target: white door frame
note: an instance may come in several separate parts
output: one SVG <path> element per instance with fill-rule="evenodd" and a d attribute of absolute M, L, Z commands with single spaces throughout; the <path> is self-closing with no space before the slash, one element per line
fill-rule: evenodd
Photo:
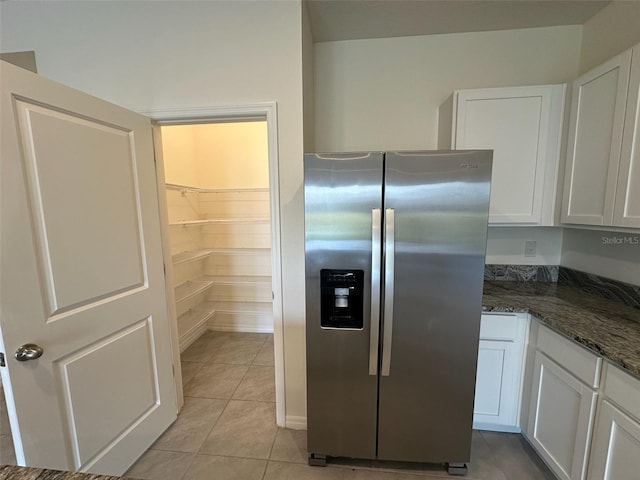
<path fill-rule="evenodd" d="M 272 102 L 240 105 L 200 107 L 191 107 L 145 111 L 140 113 L 148 116 L 160 126 L 211 123 L 225 121 L 266 120 L 267 126 L 268 149 L 271 239 L 271 251 L 275 372 L 276 406 L 276 424 L 281 427 L 285 427 L 285 395 L 283 317 L 280 204 L 277 117 L 277 102 Z M 170 273 L 171 263 L 168 235 L 169 229 L 166 211 L 166 199 L 164 191 L 164 165 L 161 153 L 161 146 L 156 140 L 156 167 L 159 186 L 159 198 L 163 239 L 164 265 Z M 174 366 L 180 365 L 180 353 L 177 335 L 177 321 L 171 285 L 167 283 L 167 294 L 169 314 L 173 325 L 172 331 L 173 335 L 172 344 Z M 175 367 L 176 391 L 179 409 L 183 403 L 182 379 L 180 370 Z"/>

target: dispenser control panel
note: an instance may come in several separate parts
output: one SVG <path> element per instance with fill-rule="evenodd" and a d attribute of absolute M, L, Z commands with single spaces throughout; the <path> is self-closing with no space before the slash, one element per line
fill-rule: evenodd
<path fill-rule="evenodd" d="M 321 269 L 321 327 L 339 329 L 363 329 L 363 302 L 364 270 L 339 270 Z"/>

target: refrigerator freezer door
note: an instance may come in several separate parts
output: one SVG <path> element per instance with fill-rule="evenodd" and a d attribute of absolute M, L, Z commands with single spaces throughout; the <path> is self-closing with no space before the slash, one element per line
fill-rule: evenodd
<path fill-rule="evenodd" d="M 374 458 L 376 446 L 377 383 L 377 324 L 371 329 L 372 244 L 376 244 L 379 256 L 381 248 L 379 238 L 381 227 L 383 153 L 356 153 L 352 154 L 305 154 L 305 213 L 307 380 L 307 403 L 308 451 L 313 454 L 367 458 Z M 364 287 L 362 297 L 362 328 L 323 328 L 321 324 L 321 270 L 364 272 Z M 355 300 L 345 290 L 336 289 L 336 312 Z M 373 277 L 377 280 L 374 296 L 380 296 L 379 262 Z M 375 346 L 376 352 L 370 351 L 370 344 Z M 374 316 L 378 322 L 379 317 L 373 309 Z"/>
<path fill-rule="evenodd" d="M 488 151 L 468 152 L 400 152 L 386 153 L 384 207 L 395 212 L 394 290 L 392 352 L 382 352 L 383 359 L 391 353 L 388 376 L 380 376 L 378 459 L 424 462 L 467 462 L 470 456 L 472 419 L 487 228 L 492 153 Z"/>

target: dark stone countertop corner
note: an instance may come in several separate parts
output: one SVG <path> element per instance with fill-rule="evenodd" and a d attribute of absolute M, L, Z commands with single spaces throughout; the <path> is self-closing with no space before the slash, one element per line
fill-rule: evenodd
<path fill-rule="evenodd" d="M 636 308 L 586 292 L 578 288 L 551 283 L 503 281 L 484 281 L 483 312 L 520 312 L 529 313 L 556 331 L 624 369 L 640 379 L 640 309 Z"/>

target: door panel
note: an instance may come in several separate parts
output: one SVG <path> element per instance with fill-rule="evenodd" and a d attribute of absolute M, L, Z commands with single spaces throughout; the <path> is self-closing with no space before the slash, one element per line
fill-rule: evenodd
<path fill-rule="evenodd" d="M 475 401 L 474 402 L 474 414 L 497 419 L 500 415 L 501 401 L 504 382 L 505 356 L 510 342 L 481 341 L 479 346 Z"/>
<path fill-rule="evenodd" d="M 374 459 L 376 440 L 377 376 L 369 374 L 372 264 L 372 209 L 380 209 L 382 201 L 382 153 L 305 155 L 305 193 L 306 308 L 307 366 L 307 439 L 309 453 Z M 364 272 L 363 316 L 364 324 L 362 330 L 321 328 L 320 282 L 322 269 L 360 270 Z"/>
<path fill-rule="evenodd" d="M 458 95 L 458 118 L 461 123 L 457 132 L 456 149 L 494 149 L 493 185 L 490 202 L 490 221 L 494 223 L 507 222 L 540 223 L 542 215 L 542 190 L 544 177 L 550 96 L 544 89 L 529 88 L 525 91 L 517 90 L 497 96 L 495 91 L 484 95 L 471 92 L 468 99 L 464 92 Z"/>
<path fill-rule="evenodd" d="M 66 426 L 73 445 L 74 459 L 77 464 L 84 464 L 103 450 L 111 440 L 127 430 L 153 411 L 159 399 L 157 394 L 158 386 L 153 374 L 153 364 L 154 354 L 151 342 L 151 319 L 147 318 L 122 331 L 117 332 L 56 362 L 56 373 L 60 378 L 60 388 L 67 417 Z M 126 398 L 127 408 L 121 408 L 120 402 L 113 402 L 112 392 L 108 390 L 114 386 L 102 381 L 115 367 L 119 373 L 119 394 Z M 94 415 L 96 411 L 102 412 L 99 416 Z M 121 355 L 122 351 L 129 353 L 125 356 Z M 90 377 L 85 372 L 92 372 Z"/>
<path fill-rule="evenodd" d="M 39 267 L 43 276 L 51 316 L 55 315 L 111 297 L 116 294 L 143 286 L 146 282 L 139 219 L 141 215 L 135 176 L 134 138 L 130 132 L 49 108 L 31 104 L 24 101 L 16 101 L 16 107 L 30 199 L 31 215 L 35 222 L 35 234 L 39 252 Z M 101 272 L 90 282 L 78 282 L 79 278 L 92 272 Z"/>
<path fill-rule="evenodd" d="M 3 350 L 7 358 L 7 367 L 0 369 L 6 394 L 18 463 L 34 466 L 121 475 L 177 417 L 166 306 L 153 149 L 149 119 L 2 62 L 2 127 L 1 206 L 0 227 L 2 231 L 0 293 L 2 305 L 0 324 Z M 11 354 L 24 343 L 37 343 L 45 351 L 40 359 L 19 363 Z"/>
<path fill-rule="evenodd" d="M 470 152 L 386 153 L 384 207 L 395 211 L 395 271 L 384 273 L 394 275 L 393 328 L 389 376 L 380 376 L 378 457 L 382 459 L 429 462 L 467 462 L 470 454 L 474 391 L 479 334 L 491 171 L 491 151 L 472 151 Z"/>

